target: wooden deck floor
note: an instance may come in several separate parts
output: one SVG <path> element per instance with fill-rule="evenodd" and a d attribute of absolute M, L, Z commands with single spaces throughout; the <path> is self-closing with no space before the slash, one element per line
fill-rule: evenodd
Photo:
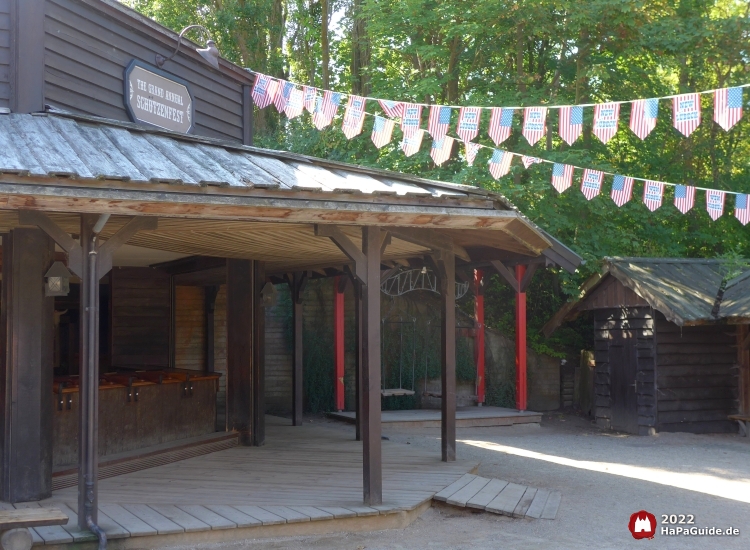
<path fill-rule="evenodd" d="M 370 508 L 362 504 L 362 446 L 346 431 L 320 425 L 290 426 L 287 420 L 267 417 L 267 444 L 263 447 L 236 447 L 166 465 L 101 480 L 99 486 L 100 522 L 112 538 L 195 532 L 222 529 L 389 514 L 416 509 L 432 499 L 434 495 L 474 469 L 478 463 L 470 461 L 441 462 L 439 455 L 414 447 L 383 440 L 383 505 Z M 78 531 L 74 520 L 66 527 L 32 533 L 38 544 L 59 544 L 91 538 L 89 534 Z M 59 505 L 70 515 L 76 510 L 77 487 L 55 490 L 51 499 L 30 505 L 52 506 Z"/>
<path fill-rule="evenodd" d="M 530 411 L 518 411 L 512 408 L 489 407 L 467 407 L 458 409 L 456 413 L 456 427 L 475 427 L 506 426 L 510 425 L 541 422 L 542 413 Z M 401 428 L 429 428 L 440 427 L 441 411 L 434 409 L 415 409 L 411 410 L 382 411 L 382 423 L 384 427 Z M 351 423 L 355 422 L 355 412 L 329 412 L 328 417 Z"/>

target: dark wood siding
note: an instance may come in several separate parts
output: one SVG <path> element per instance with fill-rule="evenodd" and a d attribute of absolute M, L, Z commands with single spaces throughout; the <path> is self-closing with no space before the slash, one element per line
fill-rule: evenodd
<path fill-rule="evenodd" d="M 580 311 L 587 310 L 627 307 L 648 307 L 649 303 L 632 290 L 624 285 L 614 277 L 606 274 L 606 278 L 594 292 L 587 296 L 579 307 Z"/>
<path fill-rule="evenodd" d="M 165 369 L 169 367 L 169 343 L 171 300 L 170 295 L 170 276 L 164 272 L 149 268 L 128 267 L 113 269 L 111 278 L 112 308 L 112 368 L 130 368 Z"/>
<path fill-rule="evenodd" d="M 120 120 L 129 120 L 123 102 L 123 76 L 126 66 L 135 58 L 154 65 L 156 53 L 167 56 L 171 54 L 170 46 L 153 35 L 158 32 L 121 12 L 116 19 L 104 11 L 113 11 L 112 7 L 102 5 L 102 11 L 82 0 L 47 0 L 45 20 L 45 101 L 55 107 L 75 112 Z M 195 134 L 237 141 L 243 141 L 242 81 L 227 75 L 220 75 L 200 59 L 179 54 L 164 66 L 164 70 L 188 81 L 195 100 Z"/>
<path fill-rule="evenodd" d="M 656 426 L 655 354 L 654 343 L 654 322 L 652 309 L 644 307 L 618 308 L 596 310 L 595 317 L 595 415 L 597 424 L 606 429 L 612 428 L 613 408 L 617 393 L 621 395 L 626 391 L 632 391 L 629 386 L 613 388 L 612 383 L 618 379 L 622 385 L 626 383 L 622 377 L 613 376 L 613 353 L 622 353 L 621 346 L 614 346 L 615 342 L 628 341 L 629 345 L 634 346 L 633 355 L 638 363 L 634 368 L 637 396 L 637 430 L 639 434 L 647 434 Z"/>
<path fill-rule="evenodd" d="M 710 325 L 690 327 L 680 327 L 667 321 L 661 314 L 657 312 L 656 329 L 657 352 L 659 359 L 657 371 L 659 431 L 683 431 L 697 433 L 736 432 L 736 424 L 727 420 L 727 415 L 738 412 L 738 391 L 736 337 L 736 327 L 724 325 Z"/>
<path fill-rule="evenodd" d="M 175 346 L 174 365 L 176 369 L 182 369 L 202 371 L 206 368 L 205 354 L 206 334 L 205 291 L 203 287 L 195 286 L 175 286 L 174 314 Z"/>
<path fill-rule="evenodd" d="M 10 58 L 11 54 L 10 43 L 10 18 L 11 0 L 0 0 L 0 107 L 6 108 L 9 107 L 10 91 Z"/>

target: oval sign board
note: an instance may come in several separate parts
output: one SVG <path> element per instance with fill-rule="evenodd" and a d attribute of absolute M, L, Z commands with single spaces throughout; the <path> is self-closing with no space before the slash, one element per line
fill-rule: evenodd
<path fill-rule="evenodd" d="M 193 129 L 194 111 L 194 103 L 187 82 L 147 64 L 134 59 L 126 69 L 124 80 L 124 102 L 129 115 L 132 121 L 151 125 L 181 133 L 188 133 Z"/>

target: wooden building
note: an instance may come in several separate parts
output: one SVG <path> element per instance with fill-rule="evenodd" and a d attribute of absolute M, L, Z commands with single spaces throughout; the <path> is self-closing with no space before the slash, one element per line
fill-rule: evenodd
<path fill-rule="evenodd" d="M 252 147 L 252 73 L 219 58 L 214 68 L 197 50 L 200 45 L 184 40 L 177 55 L 178 35 L 112 0 L 0 0 L 0 232 L 2 236 L 2 309 L 0 313 L 0 498 L 7 502 L 35 501 L 51 495 L 53 470 L 77 460 L 79 527 L 86 530 L 97 523 L 98 457 L 160 445 L 218 428 L 233 433 L 241 446 L 265 444 L 265 306 L 273 302 L 273 282 L 287 281 L 293 292 L 295 338 L 293 423 L 301 423 L 302 386 L 301 291 L 309 277 L 338 276 L 353 281 L 358 326 L 357 381 L 357 436 L 362 442 L 363 501 L 374 506 L 382 502 L 380 396 L 380 278 L 399 261 L 428 262 L 440 276 L 442 323 L 442 460 L 455 461 L 455 294 L 456 270 L 468 272 L 491 265 L 505 269 L 555 265 L 574 271 L 581 259 L 530 221 L 503 197 L 475 187 L 451 184 Z"/>
<path fill-rule="evenodd" d="M 585 312 L 591 312 L 594 321 L 595 341 L 595 415 L 598 426 L 642 435 L 663 431 L 704 433 L 737 431 L 737 424 L 727 417 L 739 413 L 748 415 L 748 392 L 750 388 L 747 325 L 750 320 L 750 272 L 743 273 L 730 263 L 706 259 L 634 258 L 606 258 L 604 272 L 592 278 L 584 286 L 581 298 L 565 306 L 545 327 L 544 331 L 548 336 L 563 322 Z"/>

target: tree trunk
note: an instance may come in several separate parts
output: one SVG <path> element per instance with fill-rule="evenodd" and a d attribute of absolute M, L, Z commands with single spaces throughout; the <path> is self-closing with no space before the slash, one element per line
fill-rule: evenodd
<path fill-rule="evenodd" d="M 371 46 L 368 35 L 366 21 L 362 13 L 362 0 L 353 0 L 352 9 L 352 32 L 351 36 L 352 46 L 351 72 L 352 76 L 352 92 L 359 95 L 369 96 L 371 92 L 371 84 L 369 72 L 371 61 Z"/>
<path fill-rule="evenodd" d="M 329 71 L 330 57 L 329 34 L 329 4 L 328 0 L 321 0 L 321 16 L 322 22 L 321 39 L 322 61 L 322 87 L 325 89 L 330 89 L 330 76 Z"/>

